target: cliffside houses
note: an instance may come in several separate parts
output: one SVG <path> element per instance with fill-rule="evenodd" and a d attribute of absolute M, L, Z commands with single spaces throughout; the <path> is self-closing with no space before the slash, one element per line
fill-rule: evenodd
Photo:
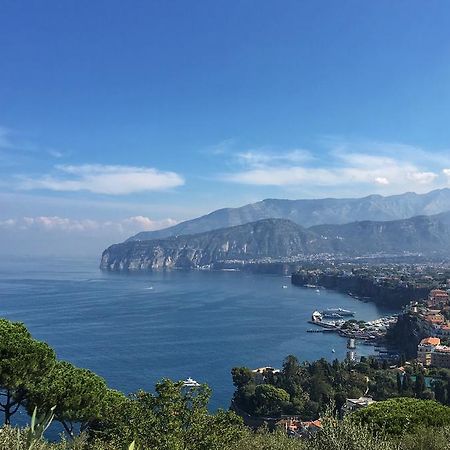
<path fill-rule="evenodd" d="M 420 321 L 421 329 L 429 336 L 421 340 L 417 348 L 417 360 L 424 366 L 430 366 L 440 368 L 450 368 L 450 346 L 441 344 L 444 340 L 446 344 L 450 344 L 450 300 L 448 291 L 441 289 L 434 289 L 429 292 L 428 298 L 422 302 L 411 302 L 406 309 L 406 312 L 416 317 Z"/>
<path fill-rule="evenodd" d="M 423 302 L 411 302 L 409 306 L 406 308 L 406 312 L 415 316 L 421 321 L 422 327 L 429 337 L 438 337 L 442 339 L 450 339 L 450 303 L 449 294 L 447 291 L 439 289 L 434 289 L 430 291 L 427 299 Z"/>
<path fill-rule="evenodd" d="M 446 368 L 450 369 L 450 347 L 445 345 L 441 345 L 441 340 L 436 337 L 429 337 L 422 340 L 418 346 L 418 361 L 425 366 L 430 366 L 440 368 Z"/>
<path fill-rule="evenodd" d="M 427 304 L 428 308 L 441 310 L 448 306 L 449 302 L 449 295 L 447 291 L 439 289 L 434 289 L 430 291 L 427 301 Z"/>

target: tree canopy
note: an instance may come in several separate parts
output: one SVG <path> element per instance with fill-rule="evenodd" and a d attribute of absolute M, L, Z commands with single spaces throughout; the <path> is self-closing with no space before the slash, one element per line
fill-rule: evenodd
<path fill-rule="evenodd" d="M 430 427 L 441 427 L 446 425 L 450 425 L 450 407 L 442 405 L 435 401 L 429 400 L 422 400 L 411 398 L 394 398 L 384 401 L 375 403 L 366 408 L 359 410 L 352 415 L 352 419 L 366 424 L 376 431 L 384 431 L 390 434 L 400 435 L 405 432 L 411 432 L 421 427 L 425 428 Z"/>
<path fill-rule="evenodd" d="M 50 373 L 56 363 L 54 351 L 46 344 L 33 339 L 23 324 L 11 322 L 5 319 L 0 319 L 0 387 L 1 393 L 0 410 L 4 412 L 6 424 L 10 423 L 11 417 L 24 403 L 29 392 L 39 385 L 44 378 Z"/>
<path fill-rule="evenodd" d="M 61 422 L 69 435 L 73 435 L 74 429 L 74 424 L 79 423 L 82 430 L 95 420 L 98 420 L 103 409 L 103 403 L 108 390 L 105 381 L 100 377 L 89 370 L 76 367 L 66 361 L 59 361 L 41 382 L 32 389 L 28 396 L 27 403 L 28 410 L 31 411 L 36 407 L 40 410 L 46 411 L 55 406 L 55 420 Z"/>

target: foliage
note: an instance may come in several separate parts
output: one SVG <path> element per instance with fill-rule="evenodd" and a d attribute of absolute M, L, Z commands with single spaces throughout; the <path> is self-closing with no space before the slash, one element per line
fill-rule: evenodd
<path fill-rule="evenodd" d="M 178 383 L 168 380 L 164 380 L 156 385 L 156 394 L 140 391 L 129 398 L 116 398 L 116 407 L 110 409 L 110 416 L 99 422 L 93 429 L 93 435 L 99 438 L 122 446 L 134 440 L 137 448 L 155 448 L 163 450 L 192 449 L 221 449 L 225 446 L 239 439 L 243 429 L 241 419 L 231 412 L 218 411 L 214 416 L 208 412 L 207 406 L 210 395 L 210 389 L 204 385 L 198 388 L 184 388 L 182 383 Z"/>
<path fill-rule="evenodd" d="M 381 434 L 372 432 L 368 427 L 363 424 L 353 422 L 347 419 L 340 421 L 332 416 L 323 421 L 323 430 L 314 436 L 311 443 L 307 450 L 392 450 L 391 442 L 387 441 L 385 437 Z"/>
<path fill-rule="evenodd" d="M 81 431 L 85 430 L 92 422 L 100 417 L 107 389 L 106 384 L 103 379 L 87 369 L 78 368 L 67 362 L 61 361 L 56 363 L 52 371 L 38 384 L 29 392 L 27 399 L 27 406 L 30 413 L 36 406 L 41 411 L 48 411 L 54 406 L 55 420 L 60 421 L 70 436 L 74 436 L 74 427 L 76 423 L 80 424 Z"/>
<path fill-rule="evenodd" d="M 12 416 L 23 404 L 29 391 L 40 384 L 42 379 L 51 371 L 55 363 L 55 353 L 47 344 L 34 340 L 23 324 L 11 322 L 5 319 L 0 319 L 0 396 L 3 398 L 0 402 L 0 410 L 5 413 L 5 424 L 9 424 Z"/>
<path fill-rule="evenodd" d="M 37 415 L 37 408 L 35 407 L 32 415 L 30 427 L 27 432 L 27 437 L 26 442 L 28 450 L 35 449 L 39 442 L 43 437 L 44 433 L 52 423 L 54 416 L 53 410 L 54 412 L 55 407 L 52 407 L 48 413 L 41 414 Z"/>
<path fill-rule="evenodd" d="M 289 394 L 284 390 L 269 384 L 256 385 L 254 398 L 255 400 L 255 410 L 257 415 L 262 416 L 279 416 L 283 410 L 284 405 L 289 402 Z"/>
<path fill-rule="evenodd" d="M 404 434 L 399 441 L 398 450 L 450 450 L 450 427 L 431 428 L 419 427 L 411 434 Z"/>
<path fill-rule="evenodd" d="M 369 425 L 373 430 L 379 431 L 383 430 L 389 434 L 394 435 L 400 435 L 405 432 L 412 432 L 420 427 L 440 427 L 450 425 L 450 407 L 445 406 L 430 400 L 421 400 L 410 398 L 396 398 L 373 404 L 352 414 L 352 419 L 358 422 Z"/>
<path fill-rule="evenodd" d="M 282 414 L 299 415 L 306 420 L 317 418 L 319 411 L 323 411 L 332 400 L 340 407 L 345 401 L 345 397 L 358 397 L 364 393 L 367 388 L 367 378 L 365 374 L 371 368 L 364 366 L 362 371 L 358 372 L 354 367 L 345 362 L 335 361 L 331 364 L 323 359 L 310 363 L 300 364 L 295 356 L 290 355 L 284 361 L 282 370 L 278 372 L 267 371 L 261 375 L 257 376 L 247 369 L 243 368 L 233 369 L 232 373 L 234 383 L 237 388 L 233 398 L 233 402 L 235 406 L 253 415 L 278 417 Z"/>

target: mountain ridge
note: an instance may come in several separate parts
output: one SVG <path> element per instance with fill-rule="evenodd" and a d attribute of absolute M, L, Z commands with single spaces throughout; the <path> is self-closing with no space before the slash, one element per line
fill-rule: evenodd
<path fill-rule="evenodd" d="M 156 239 L 186 234 L 194 234 L 243 224 L 271 218 L 288 219 L 300 225 L 307 227 L 326 224 L 342 224 L 365 220 L 379 220 L 384 221 L 405 219 L 420 215 L 432 215 L 450 210 L 450 188 L 443 188 L 423 194 L 418 194 L 411 192 L 389 196 L 383 196 L 375 194 L 360 198 L 339 198 L 305 199 L 293 200 L 268 198 L 258 202 L 252 203 L 236 208 L 221 208 L 200 217 L 185 221 L 171 227 L 160 230 L 141 232 L 131 237 L 126 241 Z"/>
<path fill-rule="evenodd" d="M 338 225 L 319 225 L 306 228 L 286 219 L 266 219 L 241 225 L 195 234 L 174 236 L 161 239 L 128 241 L 111 246 L 103 252 L 100 267 L 104 270 L 120 271 L 125 270 L 144 270 L 174 268 L 195 268 L 210 267 L 219 262 L 230 261 L 241 262 L 260 261 L 264 259 L 288 258 L 300 260 L 309 255 L 335 255 L 358 256 L 383 253 L 388 254 L 419 253 L 429 255 L 450 255 L 450 210 L 433 216 L 420 215 L 412 218 L 393 221 L 360 221 Z"/>

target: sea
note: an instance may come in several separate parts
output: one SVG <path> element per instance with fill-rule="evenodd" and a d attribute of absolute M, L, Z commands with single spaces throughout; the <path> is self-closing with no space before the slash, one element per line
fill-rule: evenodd
<path fill-rule="evenodd" d="M 293 286 L 289 276 L 223 271 L 181 271 L 149 272 L 137 274 L 106 273 L 99 270 L 99 260 L 95 258 L 24 258 L 12 257 L 3 259 L 0 264 L 0 316 L 24 323 L 36 339 L 45 341 L 55 349 L 59 358 L 91 370 L 104 377 L 110 387 L 129 393 L 142 389 L 153 391 L 155 383 L 164 378 L 183 380 L 190 377 L 213 388 L 209 409 L 228 408 L 234 391 L 230 371 L 237 366 L 255 368 L 265 366 L 281 367 L 284 358 L 292 353 L 300 360 L 344 359 L 346 355 L 346 340 L 333 333 L 307 333 L 314 326 L 308 323 L 313 310 L 340 307 L 354 311 L 357 319 L 370 320 L 399 311 L 363 302 L 341 293 Z M 358 345 L 357 354 L 366 355 L 374 352 L 373 347 Z"/>

